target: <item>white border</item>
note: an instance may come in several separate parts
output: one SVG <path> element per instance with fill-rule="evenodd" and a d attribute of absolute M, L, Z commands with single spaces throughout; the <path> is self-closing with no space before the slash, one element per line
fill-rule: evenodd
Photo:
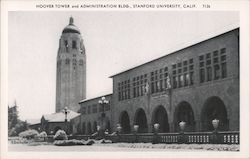
<path fill-rule="evenodd" d="M 60 158 L 60 159 L 77 158 L 121 158 L 194 158 L 250 158 L 249 149 L 249 80 L 249 34 L 249 0 L 213 1 L 159 1 L 123 1 L 119 0 L 109 1 L 55 1 L 42 0 L 38 1 L 18 1 L 6 0 L 1 2 L 1 113 L 0 120 L 1 140 L 0 158 L 17 158 L 22 159 L 36 158 L 40 159 L 45 157 L 49 159 Z M 8 11 L 83 11 L 83 9 L 66 9 L 56 8 L 39 9 L 35 8 L 35 4 L 82 4 L 86 3 L 101 3 L 124 4 L 131 3 L 129 4 L 137 3 L 144 4 L 148 3 L 150 4 L 154 3 L 181 4 L 195 4 L 200 7 L 193 9 L 160 9 L 163 10 L 189 10 L 196 11 L 194 10 L 221 11 L 240 11 L 240 152 L 221 152 L 213 151 L 189 152 L 183 151 L 149 152 L 103 152 L 99 153 L 95 152 L 21 152 L 8 152 L 7 131 L 7 107 L 8 103 L 7 99 L 8 89 L 8 26 Z M 84 9 L 85 10 L 125 10 L 161 10 L 159 9 L 112 9 L 96 8 L 94 9 Z M 201 8 L 202 4 L 210 4 L 211 8 L 207 9 Z"/>

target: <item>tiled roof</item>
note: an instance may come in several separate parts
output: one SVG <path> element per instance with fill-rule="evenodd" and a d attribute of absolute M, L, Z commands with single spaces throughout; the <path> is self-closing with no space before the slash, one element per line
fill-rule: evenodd
<path fill-rule="evenodd" d="M 39 119 L 27 119 L 26 121 L 29 125 L 33 125 L 38 124 L 42 121 Z"/>
<path fill-rule="evenodd" d="M 44 115 L 45 120 L 47 120 L 49 122 L 64 122 L 65 120 L 65 114 L 63 112 L 60 112 L 56 113 Z M 67 110 L 70 112 L 67 114 L 67 120 L 69 121 L 74 118 L 80 115 L 80 114 L 75 112 L 71 110 Z"/>

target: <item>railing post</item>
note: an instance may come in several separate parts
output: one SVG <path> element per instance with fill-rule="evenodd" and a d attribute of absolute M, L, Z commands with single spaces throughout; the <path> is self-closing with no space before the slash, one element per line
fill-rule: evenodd
<path fill-rule="evenodd" d="M 179 135 L 179 139 L 181 139 L 177 142 L 181 143 L 185 143 L 184 128 L 185 130 L 186 122 L 182 121 L 179 123 L 179 125 L 181 130 Z"/>
<path fill-rule="evenodd" d="M 159 138 L 158 134 L 159 126 L 161 126 L 157 123 L 155 124 L 154 125 L 154 130 L 153 139 L 152 143 L 154 144 L 158 144 L 159 142 Z"/>
<path fill-rule="evenodd" d="M 219 125 L 219 120 L 218 119 L 214 119 L 213 121 L 212 119 L 212 124 L 214 128 L 213 135 L 212 136 L 212 140 L 213 144 L 217 144 L 218 142 L 218 130 L 217 129 Z"/>
<path fill-rule="evenodd" d="M 137 143 L 138 142 L 138 138 L 137 133 L 139 126 L 138 125 L 134 125 L 134 132 L 135 138 L 134 143 Z"/>

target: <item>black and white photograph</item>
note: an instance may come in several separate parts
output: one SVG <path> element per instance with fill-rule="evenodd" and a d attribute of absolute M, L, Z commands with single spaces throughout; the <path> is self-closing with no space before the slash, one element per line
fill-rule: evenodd
<path fill-rule="evenodd" d="M 42 158 L 45 152 L 50 153 L 45 158 L 172 158 L 219 158 L 223 156 L 229 158 L 249 158 L 249 42 L 249 21 L 245 13 L 249 13 L 249 1 L 243 1 L 228 3 L 209 3 L 187 2 L 189 3 L 167 2 L 141 3 L 120 1 L 109 3 L 89 3 L 85 2 L 47 3 L 40 1 L 36 3 L 27 3 L 27 10 L 18 5 L 15 1 L 11 3 L 1 3 L 7 7 L 0 16 L 5 23 L 1 23 L 3 34 L 1 38 L 1 100 L 1 150 L 5 153 L 0 158 L 25 158 L 25 154 L 29 154 L 27 158 Z M 36 155 L 38 151 L 42 156 Z"/>

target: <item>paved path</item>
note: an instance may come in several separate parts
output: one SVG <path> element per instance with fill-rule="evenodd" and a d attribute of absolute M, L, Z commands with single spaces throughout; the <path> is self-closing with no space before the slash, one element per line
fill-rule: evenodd
<path fill-rule="evenodd" d="M 140 143 L 132 144 L 124 143 L 102 144 L 96 144 L 89 146 L 62 146 L 46 145 L 42 145 L 32 146 L 25 144 L 10 144 L 9 142 L 8 149 L 10 151 L 16 151 L 20 152 L 29 151 L 77 151 L 81 152 L 88 151 L 204 151 L 213 150 L 218 151 L 216 150 L 225 151 L 238 151 L 239 149 L 239 145 L 218 145 L 206 144 L 202 145 L 196 144 L 157 144 L 155 145 L 147 143 Z"/>

